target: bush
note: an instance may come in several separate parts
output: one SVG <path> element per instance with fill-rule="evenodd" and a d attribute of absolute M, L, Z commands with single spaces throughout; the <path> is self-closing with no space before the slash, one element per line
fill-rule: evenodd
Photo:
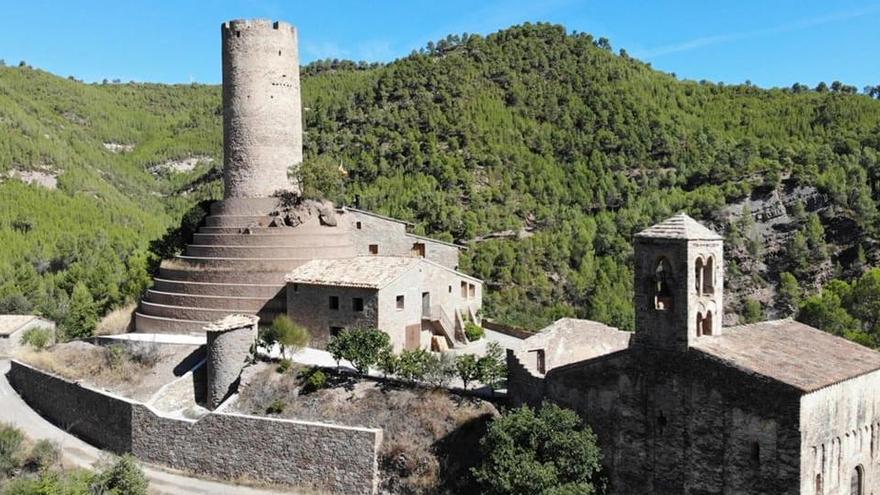
<path fill-rule="evenodd" d="M 384 374 L 385 378 L 398 373 L 399 367 L 399 359 L 390 346 L 389 346 L 381 351 L 376 365 L 379 370 Z"/>
<path fill-rule="evenodd" d="M 294 322 L 287 315 L 280 315 L 274 319 L 272 326 L 277 334 L 278 342 L 281 348 L 282 356 L 286 355 L 286 351 L 291 350 L 294 354 L 309 344 L 310 336 L 306 328 Z"/>
<path fill-rule="evenodd" d="M 292 362 L 290 359 L 282 358 L 279 363 L 278 367 L 276 369 L 277 372 L 281 374 L 285 373 L 290 370 L 292 366 Z"/>
<path fill-rule="evenodd" d="M 456 371 L 455 366 L 455 360 L 452 354 L 429 354 L 426 363 L 424 376 L 424 380 L 431 385 L 435 387 L 444 387 L 454 375 Z"/>
<path fill-rule="evenodd" d="M 60 448 L 55 442 L 45 439 L 41 439 L 36 442 L 31 449 L 26 458 L 24 464 L 27 468 L 33 471 L 42 471 L 54 465 L 60 460 L 61 454 Z"/>
<path fill-rule="evenodd" d="M 279 414 L 283 412 L 286 406 L 286 404 L 283 400 L 279 399 L 275 399 L 266 409 L 266 414 Z"/>
<path fill-rule="evenodd" d="M 428 362 L 431 358 L 431 354 L 423 349 L 417 349 L 413 350 L 405 350 L 400 353 L 398 360 L 398 375 L 402 378 L 411 382 L 421 381 L 424 380 L 428 366 Z"/>
<path fill-rule="evenodd" d="M 41 350 L 50 345 L 54 337 L 54 332 L 52 329 L 43 327 L 37 327 L 26 330 L 22 337 L 21 342 L 32 347 L 37 350 Z"/>
<path fill-rule="evenodd" d="M 478 379 L 480 375 L 480 371 L 477 358 L 472 354 L 463 354 L 458 356 L 455 362 L 455 370 L 458 377 L 462 380 L 464 389 L 467 390 L 469 383 Z"/>
<path fill-rule="evenodd" d="M 118 458 L 108 469 L 97 475 L 92 485 L 92 493 L 97 493 L 127 495 L 147 495 L 148 489 L 148 482 L 143 472 L 134 457 L 129 453 Z"/>
<path fill-rule="evenodd" d="M 367 373 L 370 367 L 375 366 L 383 353 L 388 352 L 391 346 L 388 334 L 375 328 L 367 329 L 354 329 L 342 332 L 331 339 L 327 349 L 338 363 L 343 359 L 350 361 L 359 374 L 363 375 Z"/>
<path fill-rule="evenodd" d="M 308 394 L 328 387 L 328 377 L 322 370 L 314 368 L 307 375 L 302 389 L 303 393 Z"/>
<path fill-rule="evenodd" d="M 8 476 L 21 465 L 21 449 L 24 436 L 22 432 L 17 428 L 9 424 L 3 423 L 0 426 L 0 476 Z"/>
<path fill-rule="evenodd" d="M 469 341 L 475 341 L 481 339 L 485 334 L 484 329 L 480 326 L 472 322 L 465 322 L 465 335 Z"/>
<path fill-rule="evenodd" d="M 490 342 L 487 346 L 487 350 L 486 355 L 478 359 L 477 363 L 479 380 L 494 390 L 506 376 L 506 363 L 503 348 L 496 342 Z"/>
<path fill-rule="evenodd" d="M 512 410 L 493 420 L 481 442 L 482 463 L 471 470 L 483 489 L 483 493 L 490 495 L 545 495 L 566 493 L 589 494 L 597 493 L 600 486 L 599 474 L 601 455 L 593 432 L 574 412 L 546 402 L 537 412 L 526 406 Z"/>

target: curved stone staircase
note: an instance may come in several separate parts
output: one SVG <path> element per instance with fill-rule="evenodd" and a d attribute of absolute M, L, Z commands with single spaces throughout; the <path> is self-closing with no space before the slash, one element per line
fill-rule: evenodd
<path fill-rule="evenodd" d="M 284 276 L 293 268 L 316 258 L 348 258 L 356 254 L 347 228 L 341 223 L 337 226 L 322 226 L 317 214 L 308 215 L 297 227 L 270 227 L 270 214 L 277 206 L 277 198 L 255 198 L 250 199 L 230 199 L 212 204 L 210 215 L 183 254 L 162 262 L 153 286 L 145 295 L 135 315 L 135 331 L 147 333 L 202 333 L 206 324 L 233 313 L 258 314 L 265 323 L 286 312 L 286 296 L 284 290 Z"/>

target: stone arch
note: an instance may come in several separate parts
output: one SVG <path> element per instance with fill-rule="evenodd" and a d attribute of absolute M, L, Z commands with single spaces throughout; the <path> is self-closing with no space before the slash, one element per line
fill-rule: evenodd
<path fill-rule="evenodd" d="M 703 267 L 702 280 L 702 294 L 714 294 L 714 257 L 709 255 Z"/>
<path fill-rule="evenodd" d="M 657 261 L 654 272 L 654 306 L 656 310 L 672 310 L 674 302 L 672 283 L 673 277 L 671 266 L 667 258 L 660 256 Z"/>
<path fill-rule="evenodd" d="M 702 321 L 702 326 L 701 335 L 712 335 L 713 313 L 711 310 L 708 310 Z"/>
<path fill-rule="evenodd" d="M 696 315 L 696 322 L 695 329 L 697 338 L 698 337 L 702 335 L 703 321 L 703 315 L 699 310 Z"/>
<path fill-rule="evenodd" d="M 701 294 L 703 284 L 704 266 L 704 262 L 702 256 L 697 256 L 694 262 L 695 290 L 697 294 Z"/>
<path fill-rule="evenodd" d="M 864 495 L 864 470 L 861 464 L 860 464 L 855 467 L 851 479 L 850 492 L 851 495 Z"/>

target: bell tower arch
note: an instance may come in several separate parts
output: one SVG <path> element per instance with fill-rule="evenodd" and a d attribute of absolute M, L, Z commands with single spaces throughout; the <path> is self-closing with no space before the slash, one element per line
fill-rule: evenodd
<path fill-rule="evenodd" d="M 679 214 L 636 234 L 634 242 L 635 269 L 634 274 L 634 304 L 636 315 L 636 327 L 635 344 L 665 350 L 685 350 L 697 339 L 720 335 L 722 331 L 721 323 L 723 312 L 723 241 L 721 237 L 685 214 Z"/>

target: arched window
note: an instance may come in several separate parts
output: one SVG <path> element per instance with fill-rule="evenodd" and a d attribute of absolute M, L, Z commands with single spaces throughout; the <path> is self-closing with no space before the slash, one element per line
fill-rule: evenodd
<path fill-rule="evenodd" d="M 823 491 L 822 475 L 821 474 L 817 474 L 815 480 L 815 491 L 816 495 L 822 495 Z"/>
<path fill-rule="evenodd" d="M 706 314 L 702 321 L 702 326 L 701 335 L 712 335 L 712 325 L 713 315 L 710 309 Z"/>
<path fill-rule="evenodd" d="M 714 294 L 714 260 L 712 256 L 709 256 L 703 268 L 702 281 L 702 294 Z"/>
<path fill-rule="evenodd" d="M 696 316 L 696 336 L 698 337 L 702 335 L 703 321 L 703 317 L 702 313 L 698 312 Z"/>
<path fill-rule="evenodd" d="M 695 279 L 695 290 L 699 295 L 702 289 L 703 283 L 703 279 L 704 265 L 703 261 L 701 257 L 697 257 L 695 261 L 695 267 L 694 271 Z"/>
<path fill-rule="evenodd" d="M 671 268 L 666 258 L 661 257 L 658 261 L 655 271 L 654 282 L 654 301 L 656 310 L 671 310 L 673 305 L 673 298 L 671 285 L 672 277 Z"/>
<path fill-rule="evenodd" d="M 857 465 L 852 475 L 851 482 L 851 495 L 863 495 L 863 491 L 864 485 L 863 481 L 864 475 L 862 465 Z"/>

